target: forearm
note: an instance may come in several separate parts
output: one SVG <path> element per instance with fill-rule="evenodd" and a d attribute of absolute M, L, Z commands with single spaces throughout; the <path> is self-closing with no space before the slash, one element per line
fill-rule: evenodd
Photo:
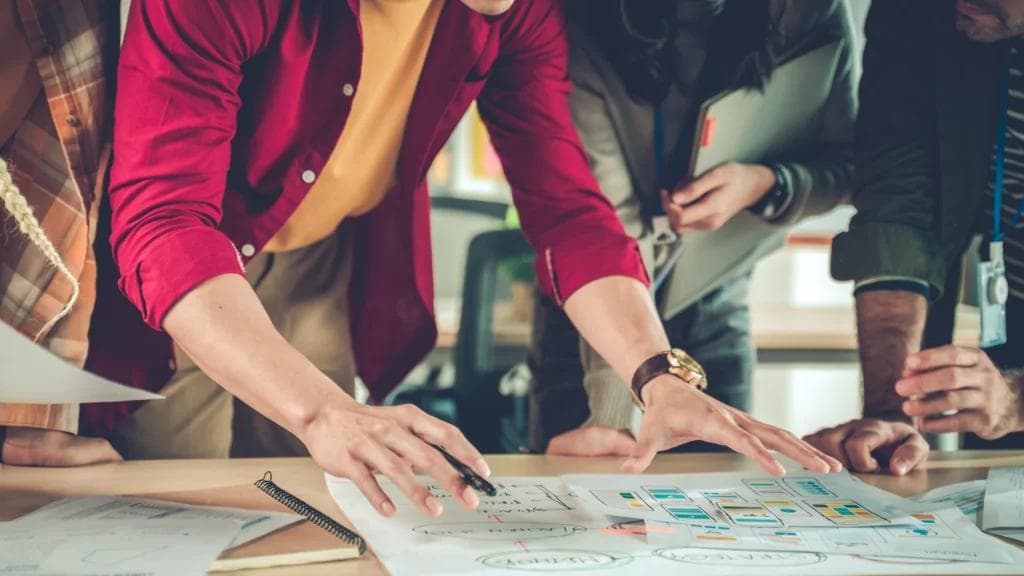
<path fill-rule="evenodd" d="M 913 292 L 879 290 L 859 293 L 856 298 L 858 339 L 864 386 L 864 416 L 873 416 L 902 414 L 901 407 L 903 400 L 894 390 L 894 385 L 902 376 L 907 356 L 920 350 L 927 313 L 927 300 L 922 296 Z"/>
<path fill-rule="evenodd" d="M 628 385 L 637 367 L 646 360 L 658 353 L 667 351 L 670 345 L 649 292 L 643 284 L 632 278 L 613 276 L 593 281 L 576 291 L 565 303 L 565 311 L 583 337 L 612 367 L 622 380 Z"/>
<path fill-rule="evenodd" d="M 314 421 L 323 407 L 355 402 L 279 334 L 253 291 L 243 277 L 235 275 L 222 275 L 207 281 L 184 296 L 167 314 L 163 327 L 207 375 L 241 400 L 301 438 L 305 429 Z"/>

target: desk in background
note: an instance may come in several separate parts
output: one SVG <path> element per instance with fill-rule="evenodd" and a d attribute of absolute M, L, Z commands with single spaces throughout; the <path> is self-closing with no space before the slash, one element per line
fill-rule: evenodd
<path fill-rule="evenodd" d="M 275 481 L 299 497 L 343 522 L 347 522 L 327 492 L 322 473 L 310 459 L 283 459 L 189 460 L 137 461 L 69 469 L 0 467 L 0 521 L 11 520 L 48 502 L 67 495 L 108 494 L 145 495 L 251 484 L 269 469 L 273 472 Z M 925 468 L 902 478 L 880 475 L 863 475 L 863 480 L 900 495 L 910 496 L 942 485 L 986 477 L 988 466 L 1024 466 L 1024 452 L 973 451 L 935 454 Z M 582 459 L 542 456 L 505 455 L 488 457 L 495 475 L 557 475 L 567 473 L 618 473 L 621 461 L 609 458 Z M 683 473 L 740 471 L 757 469 L 750 461 L 735 454 L 673 454 L 658 456 L 649 473 Z M 241 576 L 280 576 L 305 575 L 320 576 L 379 575 L 387 574 L 372 552 L 358 559 L 325 564 L 232 573 Z"/>
<path fill-rule="evenodd" d="M 808 307 L 751 303 L 751 326 L 759 363 L 857 363 L 856 315 L 852 303 L 848 306 Z M 439 301 L 436 305 L 438 332 L 437 346 L 429 361 L 430 365 L 438 365 L 450 357 L 458 335 L 459 317 L 459 302 L 453 299 L 448 301 Z M 497 309 L 495 315 L 494 345 L 511 353 L 521 354 L 530 346 L 531 324 L 521 320 L 502 320 L 513 315 L 510 311 Z M 976 308 L 962 306 L 958 312 L 958 323 L 954 338 L 956 345 L 977 346 L 980 322 Z"/>

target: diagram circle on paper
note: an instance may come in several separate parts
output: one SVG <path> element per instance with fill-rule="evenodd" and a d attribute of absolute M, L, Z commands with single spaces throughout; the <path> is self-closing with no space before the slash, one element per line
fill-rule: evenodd
<path fill-rule="evenodd" d="M 631 562 L 633 558 L 627 555 L 615 555 L 607 553 L 582 550 L 558 549 L 545 549 L 533 551 L 514 551 L 491 554 L 477 558 L 478 562 L 490 568 L 531 572 L 552 572 L 598 570 L 621 567 Z"/>
<path fill-rule="evenodd" d="M 429 536 L 488 541 L 533 540 L 563 537 L 588 531 L 585 527 L 576 525 L 541 522 L 449 522 L 429 524 L 417 527 L 412 530 L 418 533 Z"/>
<path fill-rule="evenodd" d="M 957 562 L 952 560 L 902 557 L 872 555 L 856 555 L 857 558 L 873 562 L 887 564 L 912 565 L 924 565 L 951 564 Z"/>
<path fill-rule="evenodd" d="M 670 548 L 655 551 L 655 555 L 661 558 L 678 562 L 701 565 L 712 564 L 722 566 L 749 567 L 781 567 L 804 566 L 822 563 L 826 560 L 826 555 L 815 552 L 782 552 L 760 551 L 721 550 L 690 548 Z"/>

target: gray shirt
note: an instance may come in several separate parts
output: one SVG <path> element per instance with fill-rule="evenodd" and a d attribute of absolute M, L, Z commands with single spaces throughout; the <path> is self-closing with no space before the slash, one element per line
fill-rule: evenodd
<path fill-rule="evenodd" d="M 570 97 L 574 122 L 588 153 L 593 174 L 615 208 L 627 232 L 637 239 L 649 272 L 656 258 L 651 222 L 644 214 L 643 202 L 657 197 L 659 187 L 654 148 L 654 107 L 631 100 L 622 81 L 597 44 L 585 31 L 570 22 L 570 70 L 575 88 Z M 768 0 L 778 25 L 776 53 L 784 53 L 814 34 L 842 40 L 844 47 L 823 115 L 820 133 L 814 146 L 779 163 L 792 187 L 794 199 L 785 213 L 775 220 L 780 232 L 749 248 L 745 260 L 731 272 L 701 288 L 705 294 L 738 275 L 747 273 L 758 259 L 781 245 L 786 228 L 806 216 L 823 213 L 847 200 L 852 170 L 852 143 L 857 104 L 857 53 L 851 18 L 845 0 Z M 676 39 L 678 78 L 661 108 L 664 121 L 666 143 L 677 143 L 696 102 L 697 82 L 704 67 L 708 36 L 714 15 L 707 0 L 680 0 L 678 16 L 684 22 Z M 598 424 L 620 428 L 629 427 L 637 418 L 629 391 L 613 369 L 581 339 L 581 351 L 591 415 L 586 425 Z M 671 281 L 658 305 L 666 319 L 681 310 L 673 299 Z M 666 157 L 676 156 L 671 148 Z"/>

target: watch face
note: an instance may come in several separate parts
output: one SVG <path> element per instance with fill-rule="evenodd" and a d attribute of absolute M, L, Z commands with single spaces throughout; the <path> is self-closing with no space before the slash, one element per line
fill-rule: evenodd
<path fill-rule="evenodd" d="M 678 349 L 672 349 L 668 355 L 668 361 L 671 367 L 669 371 L 678 377 L 702 390 L 706 388 L 707 384 L 706 374 L 702 366 L 686 352 Z"/>

